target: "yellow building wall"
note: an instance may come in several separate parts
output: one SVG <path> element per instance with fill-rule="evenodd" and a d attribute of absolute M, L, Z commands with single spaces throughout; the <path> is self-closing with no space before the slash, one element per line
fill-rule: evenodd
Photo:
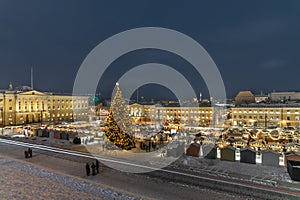
<path fill-rule="evenodd" d="M 265 125 L 270 126 L 283 126 L 281 127 L 290 126 L 295 127 L 299 126 L 300 122 L 299 121 L 300 116 L 299 111 L 300 113 L 300 107 L 246 107 L 240 107 L 236 108 L 232 108 L 232 124 L 235 125 L 243 124 L 246 125 L 252 125 L 256 124 L 256 125 L 264 127 Z"/>
<path fill-rule="evenodd" d="M 8 91 L 8 92 L 0 94 L 0 125 L 18 125 L 30 123 L 36 123 L 41 122 L 48 123 L 52 122 L 55 123 L 65 121 L 73 121 L 76 116 L 76 120 L 88 120 L 88 97 L 76 97 L 75 102 L 73 102 L 74 97 L 70 96 L 53 95 L 51 94 L 34 91 L 32 93 L 28 92 L 20 92 Z M 73 112 L 73 105 L 76 109 L 76 113 Z"/>

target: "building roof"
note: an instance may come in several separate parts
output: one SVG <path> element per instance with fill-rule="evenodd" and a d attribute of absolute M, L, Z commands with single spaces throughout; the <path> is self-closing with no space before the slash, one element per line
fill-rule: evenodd
<path fill-rule="evenodd" d="M 273 150 L 267 149 L 269 150 L 262 150 L 261 153 L 264 154 L 273 154 L 279 156 L 279 153 Z"/>
<path fill-rule="evenodd" d="M 223 149 L 228 149 L 234 151 L 236 150 L 236 148 L 230 145 L 225 146 Z"/>
<path fill-rule="evenodd" d="M 253 149 L 248 147 L 246 147 L 240 150 L 241 152 L 248 151 L 255 153 L 257 152 Z"/>
<path fill-rule="evenodd" d="M 236 107 L 258 107 L 265 108 L 263 107 L 269 108 L 273 108 L 271 107 L 275 108 L 288 107 L 300 107 L 300 102 L 289 102 L 287 103 L 258 103 L 242 104 L 241 104 Z"/>
<path fill-rule="evenodd" d="M 69 93 L 57 93 L 47 92 L 43 92 L 35 90 L 18 90 L 18 88 L 14 89 L 16 90 L 0 90 L 0 93 L 3 94 L 13 94 L 30 95 L 47 95 L 64 96 L 73 96 L 73 94 Z M 74 97 L 89 97 L 86 95 L 77 95 L 75 96 L 74 94 Z"/>
<path fill-rule="evenodd" d="M 284 91 L 286 92 L 283 91 L 281 92 L 272 92 L 269 94 L 282 94 L 280 95 L 293 94 L 300 93 L 299 91 Z"/>
<path fill-rule="evenodd" d="M 243 97 L 247 96 L 247 97 L 251 96 L 252 97 L 253 96 L 254 97 L 253 93 L 250 91 L 240 91 L 237 95 L 237 97 Z"/>

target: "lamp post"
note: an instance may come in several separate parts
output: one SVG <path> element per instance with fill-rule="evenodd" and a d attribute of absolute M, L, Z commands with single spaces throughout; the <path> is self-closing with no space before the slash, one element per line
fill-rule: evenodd
<path fill-rule="evenodd" d="M 43 112 L 46 110 L 41 110 L 40 113 L 41 111 L 40 118 L 40 122 L 42 126 L 43 120 Z"/>
<path fill-rule="evenodd" d="M 2 136 L 4 133 L 4 117 L 3 108 L 0 108 L 1 112 L 2 124 Z"/>
<path fill-rule="evenodd" d="M 265 113 L 265 130 L 267 127 L 267 113 Z"/>

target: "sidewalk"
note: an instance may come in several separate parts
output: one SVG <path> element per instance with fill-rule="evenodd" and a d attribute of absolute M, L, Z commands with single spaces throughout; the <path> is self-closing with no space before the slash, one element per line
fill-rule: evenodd
<path fill-rule="evenodd" d="M 139 199 L 125 191 L 107 186 L 97 181 L 100 177 L 100 175 L 86 177 L 85 172 L 85 163 L 95 161 L 90 159 L 82 159 L 76 162 L 60 158 L 50 155 L 40 154 L 39 150 L 34 150 L 32 158 L 25 159 L 24 157 L 23 148 L 17 147 L 12 151 L 13 146 L 8 146 L 8 148 L 0 148 L 0 184 L 0 197 L 6 199 L 87 199 L 130 199 L 128 200 Z M 11 152 L 8 156 L 7 152 Z"/>
<path fill-rule="evenodd" d="M 101 198 L 87 193 L 83 191 L 79 191 L 53 180 L 47 179 L 36 174 L 38 170 L 28 165 L 20 165 L 20 163 L 2 158 L 0 158 L 0 193 L 1 199 L 20 199 L 24 200 L 29 199 L 101 199 Z M 54 174 L 50 176 L 54 178 Z"/>
<path fill-rule="evenodd" d="M 62 154 L 49 152 L 33 149 L 33 158 L 25 159 L 24 154 L 25 148 L 13 145 L 7 145 L 0 143 L 0 157 L 7 166 L 4 170 L 13 168 L 23 172 L 16 176 L 25 176 L 23 181 L 17 181 L 22 183 L 20 186 L 20 195 L 25 198 L 14 197 L 13 194 L 17 193 L 17 189 L 12 190 L 11 188 L 15 188 L 14 177 L 6 176 L 14 182 L 7 188 L 2 189 L 7 193 L 11 191 L 9 199 L 24 199 L 28 198 L 25 194 L 27 190 L 25 186 L 27 180 L 30 187 L 36 188 L 40 185 L 44 185 L 36 194 L 27 195 L 36 199 L 44 199 L 38 197 L 43 190 L 47 193 L 56 193 L 52 188 L 51 183 L 49 187 L 43 187 L 49 183 L 43 180 L 53 182 L 52 185 L 59 185 L 62 191 L 66 191 L 64 198 L 60 198 L 62 194 L 58 193 L 55 199 L 70 199 L 73 190 L 77 191 L 75 199 L 132 199 L 132 197 L 143 199 L 171 199 L 175 200 L 188 199 L 218 199 L 222 198 L 238 200 L 249 198 L 242 195 L 234 194 L 203 187 L 192 187 L 188 185 L 180 184 L 170 181 L 166 181 L 160 178 L 153 178 L 146 175 L 148 174 L 139 175 L 120 172 L 100 165 L 100 174 L 93 176 L 86 176 L 85 171 L 85 163 L 92 160 L 73 156 L 71 159 Z M 26 178 L 36 176 L 43 179 L 41 180 Z M 7 171 L 5 175 L 13 173 L 11 171 Z M 34 184 L 41 181 L 38 185 Z M 80 196 L 84 194 L 87 196 Z"/>

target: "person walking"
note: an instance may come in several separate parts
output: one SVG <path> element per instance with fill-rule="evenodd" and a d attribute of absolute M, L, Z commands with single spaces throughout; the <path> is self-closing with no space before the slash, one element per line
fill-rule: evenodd
<path fill-rule="evenodd" d="M 93 162 L 91 166 L 92 170 L 92 174 L 93 176 L 96 175 L 96 167 L 94 163 Z"/>
<path fill-rule="evenodd" d="M 89 176 L 90 174 L 90 167 L 89 163 L 86 163 L 86 175 Z"/>
<path fill-rule="evenodd" d="M 96 171 L 98 175 L 99 173 L 99 162 L 96 158 Z"/>

